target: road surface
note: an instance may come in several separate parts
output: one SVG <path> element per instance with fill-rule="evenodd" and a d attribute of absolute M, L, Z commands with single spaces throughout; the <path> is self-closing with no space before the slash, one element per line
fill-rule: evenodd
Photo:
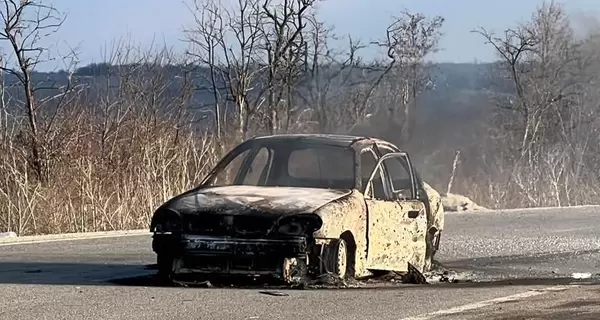
<path fill-rule="evenodd" d="M 449 270 L 448 277 L 458 279 L 458 283 L 436 282 L 439 277 L 433 274 L 429 285 L 400 285 L 354 289 L 280 290 L 268 289 L 158 287 L 152 284 L 148 276 L 156 271 L 145 268 L 154 261 L 149 234 L 110 238 L 43 242 L 31 244 L 0 244 L 0 319 L 288 319 L 292 318 L 315 319 L 516 319 L 600 319 L 600 287 L 595 285 L 600 261 L 600 207 L 584 207 L 567 209 L 542 209 L 492 212 L 488 213 L 448 213 L 439 257 L 442 270 Z"/>

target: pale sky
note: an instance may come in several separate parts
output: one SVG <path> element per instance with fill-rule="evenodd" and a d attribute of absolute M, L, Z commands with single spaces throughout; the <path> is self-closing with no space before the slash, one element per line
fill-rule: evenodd
<path fill-rule="evenodd" d="M 385 36 L 385 30 L 392 14 L 399 14 L 403 8 L 413 11 L 419 11 L 429 15 L 440 15 L 446 18 L 443 30 L 445 35 L 441 43 L 442 52 L 437 53 L 436 60 L 444 62 L 458 62 L 489 61 L 495 58 L 491 49 L 484 44 L 481 37 L 469 31 L 480 26 L 493 30 L 501 31 L 529 18 L 541 1 L 535 0 L 325 0 L 321 5 L 321 16 L 329 25 L 335 25 L 338 33 L 348 33 L 365 40 Z M 137 43 L 147 46 L 154 39 L 159 42 L 168 44 L 179 50 L 185 49 L 185 44 L 181 42 L 183 26 L 192 22 L 191 16 L 185 4 L 187 0 L 47 0 L 60 10 L 69 14 L 60 31 L 54 37 L 56 42 L 76 47 L 80 53 L 81 65 L 91 62 L 100 62 L 103 48 L 116 38 L 127 37 Z M 579 18 L 583 14 L 596 16 L 600 9 L 600 0 L 564 0 L 568 12 Z"/>

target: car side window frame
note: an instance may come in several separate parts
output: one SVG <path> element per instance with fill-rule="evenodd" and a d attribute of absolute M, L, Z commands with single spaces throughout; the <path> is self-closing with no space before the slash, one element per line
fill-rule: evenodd
<path fill-rule="evenodd" d="M 393 201 L 403 200 L 396 197 L 394 190 L 393 181 L 385 164 L 386 160 L 393 158 L 397 158 L 404 159 L 409 169 L 407 170 L 409 174 L 411 183 L 411 196 L 408 200 L 419 200 L 419 193 L 417 192 L 416 177 L 412 168 L 412 164 L 406 152 L 392 152 L 386 154 L 379 157 L 378 164 L 377 166 L 381 166 L 384 174 L 386 177 L 387 183 L 389 187 L 388 191 Z"/>
<path fill-rule="evenodd" d="M 412 171 L 412 173 L 414 177 L 414 181 L 417 188 L 418 191 L 419 189 L 419 193 L 421 196 L 425 193 L 425 189 L 423 186 L 423 182 L 421 179 L 421 177 L 413 165 L 409 155 L 407 154 L 406 156 L 409 162 L 410 162 L 409 166 Z M 389 153 L 398 152 L 403 152 L 388 145 L 377 143 L 377 150 L 379 154 L 381 157 Z"/>
<path fill-rule="evenodd" d="M 378 165 L 380 157 L 374 147 L 369 146 L 361 150 L 359 156 L 360 166 L 361 192 L 363 192 L 363 195 L 369 199 L 385 201 L 394 201 L 393 196 L 391 192 L 391 188 L 387 181 L 385 172 L 382 166 Z M 362 174 L 363 165 L 362 158 L 363 154 L 368 152 L 371 153 L 375 161 L 375 167 L 371 171 L 371 177 L 367 178 L 367 184 L 365 187 L 362 180 L 363 179 Z M 375 198 L 373 194 L 372 181 L 376 176 L 372 175 L 373 171 L 379 171 L 384 192 L 384 199 L 379 199 Z"/>
<path fill-rule="evenodd" d="M 427 198 L 421 179 L 418 173 L 414 167 L 408 153 L 402 151 L 391 146 L 379 143 L 376 143 L 376 147 L 380 157 L 382 157 L 390 153 L 401 153 L 405 154 L 405 162 L 402 164 L 409 168 L 406 168 L 409 173 L 412 177 L 413 189 L 417 192 L 413 191 L 413 199 L 418 200 L 422 200 Z M 388 178 L 393 187 L 393 181 L 386 165 L 386 174 L 388 174 Z"/>

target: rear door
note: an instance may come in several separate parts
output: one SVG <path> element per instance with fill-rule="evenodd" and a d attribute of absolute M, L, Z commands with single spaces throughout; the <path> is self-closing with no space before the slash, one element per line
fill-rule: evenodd
<path fill-rule="evenodd" d="M 425 232 L 427 225 L 425 206 L 416 197 L 416 191 L 413 174 L 406 153 L 388 153 L 377 161 L 364 185 L 364 190 L 368 211 L 368 245 L 367 268 L 374 270 L 407 271 L 409 263 L 421 271 L 425 262 Z M 393 175 L 387 174 L 394 171 Z M 361 156 L 361 160 L 366 157 Z"/>

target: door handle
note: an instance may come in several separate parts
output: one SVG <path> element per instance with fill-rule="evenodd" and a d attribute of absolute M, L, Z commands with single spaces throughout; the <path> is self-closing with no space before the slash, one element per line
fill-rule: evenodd
<path fill-rule="evenodd" d="M 417 218 L 419 216 L 420 212 L 421 211 L 415 210 L 410 210 L 412 211 L 408 211 L 408 217 L 412 219 Z"/>

